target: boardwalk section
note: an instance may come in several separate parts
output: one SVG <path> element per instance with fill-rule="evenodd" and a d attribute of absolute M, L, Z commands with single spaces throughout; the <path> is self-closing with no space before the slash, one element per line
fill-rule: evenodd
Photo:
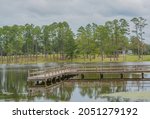
<path fill-rule="evenodd" d="M 52 78 L 61 76 L 66 75 L 70 75 L 68 74 L 74 73 L 74 75 L 76 71 L 77 73 L 77 70 L 73 68 L 74 69 L 72 69 L 68 67 L 64 67 L 60 68 L 61 67 L 55 67 L 57 68 L 52 68 L 38 69 L 33 69 L 28 71 L 28 80 L 38 80 Z"/>
<path fill-rule="evenodd" d="M 55 84 L 58 82 L 60 82 L 64 80 L 68 80 L 68 79 L 77 75 L 77 70 L 76 68 L 66 67 L 55 67 L 53 68 L 49 67 L 51 68 L 37 69 L 32 69 L 28 71 L 28 76 L 27 80 L 28 82 L 32 82 L 32 85 L 46 85 L 44 86 Z"/>
<path fill-rule="evenodd" d="M 50 68 L 52 67 L 41 69 L 33 69 L 28 71 L 28 77 L 27 81 L 29 82 L 33 82 L 37 85 L 43 84 L 45 85 L 49 85 L 54 84 L 58 82 L 72 78 L 75 76 L 79 75 L 81 79 L 84 79 L 84 75 L 87 74 L 98 74 L 100 75 L 100 79 L 103 79 L 105 74 L 119 74 L 121 79 L 122 79 L 126 78 L 123 76 L 126 74 L 132 74 L 137 73 L 141 75 L 141 79 L 142 79 L 146 78 L 144 76 L 145 73 L 150 73 L 150 66 L 148 65 L 109 65 L 105 66 L 91 65 L 77 65 L 73 66 L 68 66 L 58 67 Z"/>

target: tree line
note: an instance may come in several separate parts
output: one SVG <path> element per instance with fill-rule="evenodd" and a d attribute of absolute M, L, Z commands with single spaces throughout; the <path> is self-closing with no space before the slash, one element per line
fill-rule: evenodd
<path fill-rule="evenodd" d="M 35 55 L 37 57 L 42 54 L 45 58 L 49 55 L 56 56 L 61 60 L 68 59 L 72 59 L 77 57 L 81 57 L 91 59 L 97 55 L 99 55 L 102 60 L 106 57 L 110 57 L 110 60 L 117 60 L 120 53 L 126 54 L 126 53 L 130 52 L 134 54 L 138 55 L 139 59 L 143 58 L 143 54 L 150 54 L 150 48 L 149 44 L 144 43 L 144 39 L 143 37 L 144 33 L 144 29 L 147 24 L 145 19 L 141 17 L 135 17 L 129 22 L 124 19 L 113 19 L 115 20 L 105 22 L 102 26 L 94 23 L 79 27 L 75 35 L 67 22 L 55 22 L 49 25 L 37 26 L 32 24 L 5 26 L 0 27 L 0 56 L 12 56 L 16 57 L 24 55 L 25 56 Z M 131 29 L 129 23 L 131 23 L 135 28 Z"/>

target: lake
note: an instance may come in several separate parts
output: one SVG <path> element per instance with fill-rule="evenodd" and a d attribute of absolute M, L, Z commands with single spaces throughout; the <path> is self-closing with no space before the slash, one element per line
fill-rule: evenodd
<path fill-rule="evenodd" d="M 41 102 L 48 101 L 52 102 L 52 101 L 56 102 L 60 101 L 75 102 L 112 102 L 110 101 L 116 102 L 137 101 L 150 101 L 150 74 L 145 74 L 144 76 L 149 79 L 145 80 L 137 79 L 141 76 L 138 74 L 128 74 L 127 77 L 134 77 L 134 81 L 133 79 L 124 80 L 122 79 L 114 78 L 118 76 L 116 75 L 107 75 L 106 74 L 105 79 L 99 80 L 98 76 L 96 74 L 90 75 L 87 74 L 85 77 L 85 80 L 67 80 L 67 81 L 57 83 L 56 85 L 47 87 L 40 86 L 36 87 L 32 87 L 27 85 L 27 73 L 28 69 L 34 68 L 47 67 L 53 67 L 57 65 L 61 65 L 63 64 L 52 63 L 48 64 L 44 64 L 26 65 L 0 65 L 0 100 L 1 102 L 10 101 L 20 101 Z M 125 64 L 129 65 L 134 64 L 139 64 L 150 65 L 149 61 L 144 63 L 142 62 L 138 63 L 120 63 L 121 64 Z M 107 65 L 118 65 L 119 63 L 107 63 Z M 113 77 L 113 79 L 109 79 L 109 77 Z M 86 80 L 88 78 L 91 80 Z M 101 64 L 99 63 L 99 65 L 103 65 Z M 91 78 L 94 77 L 94 79 Z"/>

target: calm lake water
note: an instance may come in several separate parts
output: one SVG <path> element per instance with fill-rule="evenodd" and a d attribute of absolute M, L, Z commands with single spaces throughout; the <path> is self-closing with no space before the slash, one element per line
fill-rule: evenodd
<path fill-rule="evenodd" d="M 139 74 L 127 75 L 127 77 L 134 77 L 134 80 L 112 79 L 107 79 L 99 80 L 97 75 L 86 75 L 85 78 L 89 78 L 93 77 L 98 80 L 71 80 L 59 83 L 57 85 L 49 87 L 29 87 L 27 84 L 27 73 L 28 69 L 32 68 L 50 66 L 55 66 L 59 64 L 50 63 L 52 64 L 47 64 L 43 65 L 43 64 L 34 65 L 28 66 L 30 65 L 0 65 L 0 101 L 29 101 L 33 102 L 50 101 L 73 101 L 77 102 L 86 101 L 86 102 L 93 101 L 118 101 L 116 102 L 123 101 L 150 101 L 150 80 L 143 80 L 135 79 L 140 77 L 140 75 Z M 140 65 L 138 64 L 150 65 L 150 62 L 145 62 L 147 63 L 133 63 Z M 117 77 L 117 75 L 105 75 L 105 77 Z M 147 78 L 150 78 L 150 74 L 143 75 Z M 117 64 L 113 63 L 107 65 L 118 65 L 118 62 Z M 123 63 L 126 64 L 134 64 L 132 63 Z"/>

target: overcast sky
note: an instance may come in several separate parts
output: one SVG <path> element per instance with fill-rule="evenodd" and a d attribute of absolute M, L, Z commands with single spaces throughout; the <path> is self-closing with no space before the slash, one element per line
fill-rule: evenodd
<path fill-rule="evenodd" d="M 106 21 L 115 19 L 116 18 L 124 18 L 130 21 L 133 17 L 137 17 L 141 16 L 147 19 L 147 23 L 149 24 L 145 29 L 146 32 L 145 37 L 147 43 L 150 43 L 150 38 L 149 40 L 150 35 L 149 31 L 150 27 L 150 19 L 149 15 L 150 9 L 150 1 L 148 0 L 0 0 L 0 26 L 17 24 L 21 24 L 32 23 L 36 25 L 39 25 L 50 24 L 54 22 L 65 21 L 67 21 L 73 30 L 74 31 L 76 31 L 80 26 L 84 26 L 89 23 L 91 23 L 104 24 Z"/>

